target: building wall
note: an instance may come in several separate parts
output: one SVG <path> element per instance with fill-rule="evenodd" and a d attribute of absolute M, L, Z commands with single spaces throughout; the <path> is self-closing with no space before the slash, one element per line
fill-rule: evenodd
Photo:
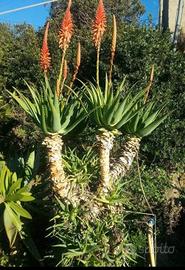
<path fill-rule="evenodd" d="M 177 18 L 178 8 L 179 2 L 180 0 L 160 0 L 160 16 L 161 20 L 160 20 L 164 29 L 165 29 L 169 28 L 171 32 L 175 33 L 175 29 Z M 183 0 L 181 0 L 181 6 L 182 14 L 181 13 L 179 18 L 180 24 L 180 29 L 182 29 L 184 33 L 185 27 L 185 1 Z M 183 6 L 183 1 L 184 3 L 184 9 Z"/>

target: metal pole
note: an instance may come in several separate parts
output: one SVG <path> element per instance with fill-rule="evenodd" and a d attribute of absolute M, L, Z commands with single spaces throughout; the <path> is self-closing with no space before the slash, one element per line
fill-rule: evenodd
<path fill-rule="evenodd" d="M 151 267 L 156 267 L 156 255 L 155 251 L 154 238 L 154 226 L 156 222 L 154 219 L 150 219 L 148 223 L 148 239 L 149 251 L 150 257 Z"/>
<path fill-rule="evenodd" d="M 158 17 L 158 23 L 160 31 L 162 28 L 162 15 L 161 17 L 162 13 L 162 10 L 161 3 L 162 5 L 161 0 L 159 0 L 158 5 L 159 3 Z"/>

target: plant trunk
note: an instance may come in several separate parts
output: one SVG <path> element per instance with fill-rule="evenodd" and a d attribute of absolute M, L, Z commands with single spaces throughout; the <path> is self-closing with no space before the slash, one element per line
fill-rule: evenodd
<path fill-rule="evenodd" d="M 104 130 L 97 136 L 97 140 L 99 148 L 99 155 L 100 173 L 100 183 L 99 192 L 101 193 L 108 192 L 111 187 L 110 178 L 110 152 L 113 146 L 114 135 L 110 132 L 106 130 Z"/>
<path fill-rule="evenodd" d="M 55 135 L 50 135 L 44 138 L 43 145 L 45 145 L 47 150 L 48 158 L 48 163 L 50 170 L 50 176 L 52 188 L 54 192 L 54 194 L 62 198 L 63 198 L 67 197 L 69 186 L 68 188 L 68 183 L 64 172 L 62 158 L 62 148 L 63 144 L 62 137 L 58 134 L 53 134 Z"/>
<path fill-rule="evenodd" d="M 124 177 L 127 172 L 130 168 L 137 153 L 138 153 L 140 145 L 140 140 L 142 139 L 135 137 L 131 137 L 125 142 L 127 143 L 122 144 L 121 148 L 119 152 L 119 156 L 111 165 L 112 168 L 110 173 L 111 177 L 112 180 L 115 181 L 119 178 L 122 177 Z"/>

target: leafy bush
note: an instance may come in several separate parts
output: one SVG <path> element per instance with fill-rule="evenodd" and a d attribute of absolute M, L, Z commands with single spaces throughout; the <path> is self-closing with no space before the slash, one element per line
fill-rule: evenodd
<path fill-rule="evenodd" d="M 94 222 L 86 220 L 84 216 L 85 211 L 82 207 L 74 208 L 69 205 L 66 205 L 59 201 L 59 208 L 55 216 L 52 220 L 53 226 L 49 228 L 51 231 L 49 236 L 55 238 L 57 243 L 54 247 L 58 249 L 56 253 L 59 257 L 59 262 L 57 262 L 57 266 L 108 266 L 127 266 L 133 261 L 137 254 L 131 253 L 132 247 L 127 238 L 128 237 L 123 220 L 124 216 L 125 215 L 108 213 L 104 217 L 103 219 L 98 219 Z"/>
<path fill-rule="evenodd" d="M 6 165 L 1 166 L 0 181 L 0 196 L 1 212 L 1 216 L 3 216 L 3 222 L 7 237 L 8 237 L 9 243 L 11 248 L 15 242 L 18 233 L 22 231 L 23 227 L 23 223 L 20 217 L 31 219 L 31 216 L 27 210 L 23 208 L 22 203 L 27 202 L 34 200 L 34 197 L 31 196 L 30 189 L 29 185 L 24 185 L 23 179 L 19 178 L 18 180 L 16 173 L 10 172 Z"/>

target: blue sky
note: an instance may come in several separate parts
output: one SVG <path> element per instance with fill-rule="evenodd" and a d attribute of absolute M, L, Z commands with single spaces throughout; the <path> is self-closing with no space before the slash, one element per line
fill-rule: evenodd
<path fill-rule="evenodd" d="M 31 24 L 36 28 L 40 27 L 38 26 L 43 26 L 45 22 L 49 12 L 49 5 L 45 6 L 43 6 L 35 7 L 31 9 L 24 10 L 9 14 L 1 15 L 0 18 L 0 22 L 4 22 L 12 24 L 21 23 L 25 22 Z M 0 12 L 4 12 L 3 11 L 21 7 L 23 6 L 30 5 L 42 2 L 44 2 L 44 0 L 0 0 Z"/>
<path fill-rule="evenodd" d="M 145 20 L 147 19 L 149 14 L 151 14 L 153 19 L 153 21 L 156 25 L 158 22 L 158 10 L 159 6 L 158 5 L 159 1 L 157 0 L 141 0 L 142 4 L 145 5 L 146 11 L 146 12 L 142 19 Z"/>
<path fill-rule="evenodd" d="M 45 5 L 47 6 L 41 6 L 26 10 L 16 12 L 16 13 L 9 14 L 3 15 L 0 16 L 0 22 L 3 22 L 12 24 L 21 23 L 25 22 L 31 24 L 32 24 L 37 30 L 39 26 L 43 26 L 45 22 L 49 12 L 49 5 Z M 6 10 L 17 8 L 27 5 L 35 4 L 38 3 L 46 1 L 44 0 L 0 0 L 0 12 L 2 12 Z M 146 7 L 146 13 L 143 17 L 142 19 L 143 21 L 147 20 L 148 14 L 151 13 L 153 18 L 153 22 L 157 24 L 158 16 L 158 0 L 141 0 L 141 1 Z"/>

